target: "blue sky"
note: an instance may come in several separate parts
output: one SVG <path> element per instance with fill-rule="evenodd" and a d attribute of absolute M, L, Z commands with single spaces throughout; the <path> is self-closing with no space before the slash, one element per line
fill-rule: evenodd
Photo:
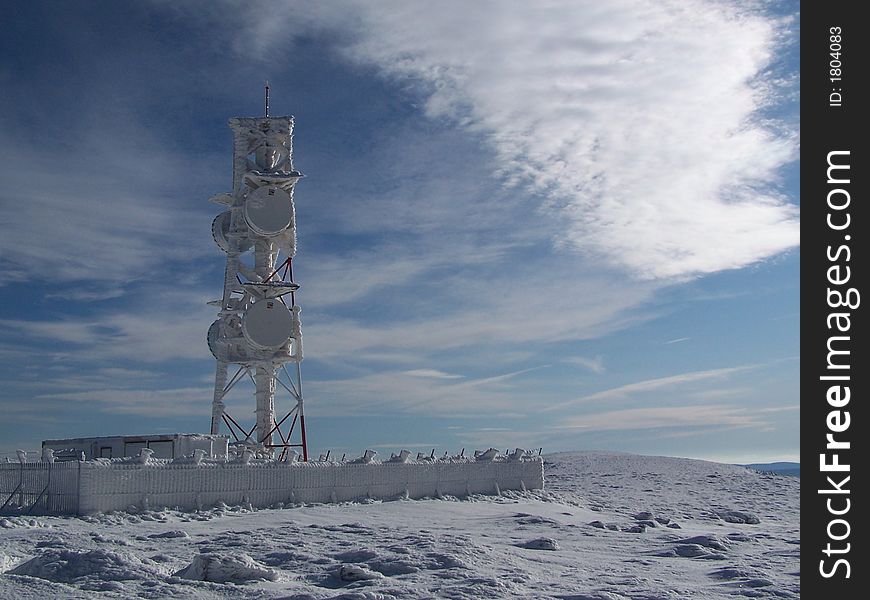
<path fill-rule="evenodd" d="M 294 264 L 303 314 L 306 414 L 313 453 L 478 448 L 608 449 L 733 461 L 796 460 L 799 456 L 799 349 L 798 8 L 796 3 L 622 2 L 259 2 L 25 3 L 0 25 L 0 195 L 4 233 L 0 237 L 0 454 L 37 446 L 41 438 L 208 430 L 214 366 L 204 340 L 222 284 L 224 261 L 209 232 L 219 208 L 207 199 L 232 187 L 230 117 L 261 115 L 263 80 L 272 84 L 272 113 L 296 116 L 295 165 L 306 175 L 296 192 L 299 250 Z M 229 405 L 236 418 L 252 418 L 253 398 L 241 388 Z"/>

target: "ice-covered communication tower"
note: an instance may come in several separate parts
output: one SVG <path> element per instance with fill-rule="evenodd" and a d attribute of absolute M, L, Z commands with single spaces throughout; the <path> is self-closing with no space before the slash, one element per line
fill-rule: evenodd
<path fill-rule="evenodd" d="M 305 461 L 307 456 L 300 363 L 303 357 L 300 312 L 295 293 L 299 286 L 293 282 L 292 260 L 296 250 L 296 227 L 293 191 L 302 174 L 293 168 L 292 157 L 293 116 L 269 117 L 267 84 L 265 117 L 233 117 L 228 123 L 234 134 L 233 192 L 215 196 L 211 200 L 228 208 L 213 220 L 212 233 L 217 244 L 227 255 L 222 298 L 209 303 L 221 308 L 207 335 L 209 348 L 217 360 L 211 427 L 211 434 L 219 434 L 222 422 L 237 441 L 247 443 L 268 454 L 280 448 L 282 457 L 292 447 L 301 448 Z M 224 400 L 227 393 L 243 379 L 250 379 L 255 386 L 256 422 L 249 430 L 226 412 Z M 290 394 L 289 410 L 278 419 L 276 411 L 276 392 Z M 292 443 L 290 439 L 297 425 L 302 443 Z M 228 378 L 230 365 L 239 365 L 234 375 Z M 287 363 L 294 363 L 288 371 Z"/>

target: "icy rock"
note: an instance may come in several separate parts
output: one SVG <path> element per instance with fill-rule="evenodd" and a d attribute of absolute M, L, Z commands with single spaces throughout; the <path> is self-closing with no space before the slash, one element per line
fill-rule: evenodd
<path fill-rule="evenodd" d="M 642 524 L 637 524 L 622 529 L 622 531 L 632 533 L 641 533 L 645 532 L 646 526 Z"/>
<path fill-rule="evenodd" d="M 362 566 L 354 564 L 345 564 L 340 566 L 338 573 L 339 580 L 349 582 L 380 579 L 386 577 L 381 573 L 370 570 Z"/>
<path fill-rule="evenodd" d="M 642 511 L 635 514 L 634 517 L 637 520 L 641 521 L 652 520 L 653 518 L 653 513 L 646 511 Z"/>
<path fill-rule="evenodd" d="M 86 579 L 96 579 L 106 581 L 140 580 L 150 578 L 156 575 L 156 571 L 152 571 L 140 560 L 102 549 L 83 552 L 66 549 L 51 549 L 10 570 L 9 574 L 24 575 L 61 583 L 71 583 Z"/>
<path fill-rule="evenodd" d="M 172 575 L 186 579 L 219 583 L 234 583 L 257 580 L 277 581 L 279 576 L 277 571 L 268 568 L 258 563 L 248 555 L 242 554 L 235 556 L 221 556 L 213 554 L 198 554 L 188 566 L 174 573 Z"/>
<path fill-rule="evenodd" d="M 666 527 L 673 529 L 679 529 L 683 528 L 677 523 L 675 522 L 671 522 L 667 524 Z"/>
<path fill-rule="evenodd" d="M 187 538 L 191 537 L 185 531 L 181 530 L 172 530 L 161 533 L 149 535 L 148 538 L 155 539 Z"/>
<path fill-rule="evenodd" d="M 696 544 L 682 544 L 676 546 L 674 549 L 675 555 L 686 558 L 694 558 L 703 557 L 711 553 L 703 546 Z"/>
<path fill-rule="evenodd" d="M 515 515 L 516 519 L 516 523 L 520 525 L 549 525 L 558 526 L 559 522 L 551 518 L 525 513 L 518 513 Z"/>
<path fill-rule="evenodd" d="M 723 580 L 746 579 L 756 576 L 753 572 L 734 566 L 725 566 L 708 573 L 711 578 Z"/>
<path fill-rule="evenodd" d="M 605 528 L 605 524 L 601 521 L 600 520 L 596 520 L 591 522 L 590 521 L 589 525 L 596 528 L 603 529 Z"/>
<path fill-rule="evenodd" d="M 696 544 L 704 547 L 723 551 L 727 551 L 730 547 L 730 543 L 728 541 L 713 535 L 700 535 L 689 538 L 678 540 L 679 543 L 686 544 Z"/>
<path fill-rule="evenodd" d="M 714 552 L 703 546 L 698 544 L 678 544 L 671 549 L 654 554 L 657 556 L 668 557 L 678 557 L 694 559 L 711 560 L 725 560 L 726 558 L 723 554 Z"/>
<path fill-rule="evenodd" d="M 555 539 L 545 537 L 533 539 L 519 545 L 527 549 L 542 550 L 546 550 L 553 551 L 561 549 Z"/>
<path fill-rule="evenodd" d="M 416 573 L 421 571 L 421 567 L 415 562 L 411 560 L 397 559 L 394 556 L 381 559 L 376 559 L 369 562 L 368 566 L 388 577 Z"/>
<path fill-rule="evenodd" d="M 759 524 L 760 520 L 756 515 L 751 513 L 733 510 L 729 510 L 727 511 L 720 511 L 716 513 L 719 518 L 729 523 L 740 524 Z"/>

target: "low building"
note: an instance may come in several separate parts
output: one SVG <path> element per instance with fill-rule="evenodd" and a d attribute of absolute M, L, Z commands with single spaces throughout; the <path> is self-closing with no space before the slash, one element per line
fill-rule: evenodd
<path fill-rule="evenodd" d="M 160 434 L 160 435 L 114 436 L 46 440 L 42 441 L 42 449 L 52 449 L 57 461 L 80 460 L 83 453 L 85 460 L 100 458 L 120 458 L 137 456 L 144 447 L 153 451 L 152 458 L 170 459 L 192 454 L 197 448 L 205 451 L 207 457 L 226 457 L 228 446 L 228 436 L 222 435 L 192 434 Z"/>

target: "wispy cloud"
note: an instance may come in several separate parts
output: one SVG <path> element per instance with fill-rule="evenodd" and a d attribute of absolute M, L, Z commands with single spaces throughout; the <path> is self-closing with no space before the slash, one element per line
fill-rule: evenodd
<path fill-rule="evenodd" d="M 149 416 L 175 416 L 206 415 L 210 409 L 213 387 L 186 387 L 167 389 L 137 389 L 119 388 L 111 389 L 103 388 L 77 392 L 61 392 L 50 394 L 43 394 L 36 397 L 37 402 L 57 400 L 100 404 L 102 411 L 110 413 Z"/>
<path fill-rule="evenodd" d="M 500 3 L 382 3 L 357 5 L 361 25 L 346 53 L 349 59 L 376 64 L 386 76 L 417 83 L 430 118 L 449 118 L 471 132 L 485 136 L 497 154 L 497 168 L 509 182 L 528 184 L 549 198 L 547 209 L 559 214 L 569 225 L 556 238 L 562 242 L 646 277 L 674 277 L 740 267 L 798 245 L 798 208 L 771 188 L 779 168 L 796 158 L 796 136 L 771 128 L 755 112 L 771 103 L 778 90 L 764 77 L 780 38 L 778 30 L 789 25 L 750 11 L 700 0 L 660 6 L 628 0 L 614 3 L 555 2 L 545 6 L 512 3 L 508 11 Z M 455 44 L 456 38 L 475 39 L 475 44 Z"/>
<path fill-rule="evenodd" d="M 579 365 L 597 374 L 602 374 L 605 370 L 603 359 L 599 356 L 593 358 L 589 358 L 581 356 L 573 356 L 562 359 L 562 362 Z"/>
<path fill-rule="evenodd" d="M 488 377 L 454 379 L 441 377 L 424 377 L 406 372 L 393 371 L 372 373 L 364 376 L 327 381 L 313 381 L 308 383 L 309 394 L 320 399 L 319 408 L 322 414 L 414 414 L 464 416 L 488 416 L 495 410 L 502 416 L 520 413 L 527 409 L 528 399 L 511 381 L 535 369 L 531 368 Z"/>
<path fill-rule="evenodd" d="M 671 376 L 646 380 L 604 390 L 545 408 L 544 411 L 552 411 L 580 403 L 605 400 L 624 399 L 636 394 L 666 389 L 710 379 L 722 379 L 734 374 L 756 368 L 758 365 L 744 366 L 689 372 Z"/>
<path fill-rule="evenodd" d="M 92 316 L 46 320 L 0 319 L 0 331 L 4 334 L 0 349 L 11 343 L 21 352 L 32 352 L 52 361 L 57 359 L 81 364 L 105 365 L 105 361 L 131 360 L 136 362 L 157 363 L 180 359 L 204 359 L 210 356 L 204 341 L 204 332 L 214 318 L 214 309 L 205 304 L 210 295 L 201 291 L 156 286 L 139 291 L 143 299 L 123 308 L 101 311 Z M 160 298 L 160 302 L 148 302 L 152 298 Z"/>
<path fill-rule="evenodd" d="M 761 416 L 761 412 L 744 406 L 724 405 L 684 405 L 674 406 L 624 409 L 590 414 L 569 418 L 556 428 L 564 428 L 600 431 L 661 429 L 695 429 L 705 427 L 750 427 L 762 429 L 770 426 Z"/>
<path fill-rule="evenodd" d="M 407 302 L 420 309 L 404 318 L 375 323 L 365 318 L 354 319 L 338 316 L 327 318 L 304 318 L 311 341 L 306 341 L 312 354 L 324 357 L 354 353 L 364 358 L 364 350 L 406 349 L 425 354 L 433 351 L 503 343 L 504 352 L 519 348 L 521 343 L 593 338 L 651 318 L 655 312 L 646 313 L 640 308 L 654 297 L 656 286 L 628 283 L 598 274 L 585 274 L 552 258 L 545 273 L 536 261 L 517 269 L 517 275 L 499 270 L 476 272 L 446 277 L 430 295 L 420 297 L 419 290 L 404 289 L 405 294 L 385 301 L 397 301 L 398 309 L 407 311 Z M 595 295 L 584 294 L 587 289 L 596 289 Z"/>
<path fill-rule="evenodd" d="M 452 374 L 434 369 L 416 369 L 414 370 L 405 371 L 404 374 L 416 377 L 443 379 L 462 379 L 461 375 Z"/>
<path fill-rule="evenodd" d="M 133 119 L 109 125 L 122 149 L 112 146 L 101 131 L 77 125 L 81 135 L 68 141 L 72 148 L 42 143 L 43 133 L 22 130 L 20 124 L 0 119 L 5 130 L 0 142 L 4 179 L 0 202 L 18 207 L 15 227 L 8 227 L 0 240 L 0 253 L 4 254 L 0 284 L 49 277 L 57 282 L 88 281 L 63 296 L 68 299 L 89 301 L 121 296 L 125 284 L 147 278 L 152 271 L 175 261 L 202 257 L 212 248 L 195 223 L 207 220 L 210 208 L 203 197 L 200 206 L 187 206 L 169 198 L 187 188 L 191 181 L 201 176 L 203 158 L 182 156 L 161 145 L 144 127 L 139 128 Z"/>

